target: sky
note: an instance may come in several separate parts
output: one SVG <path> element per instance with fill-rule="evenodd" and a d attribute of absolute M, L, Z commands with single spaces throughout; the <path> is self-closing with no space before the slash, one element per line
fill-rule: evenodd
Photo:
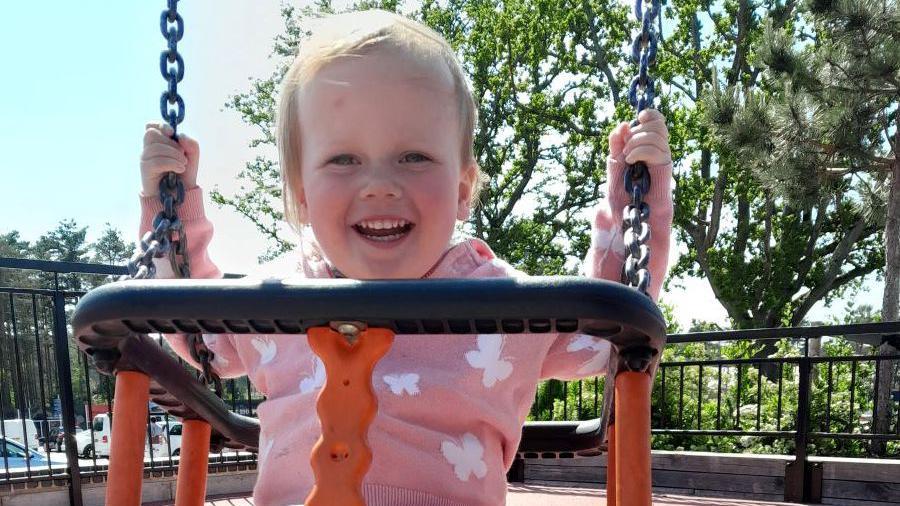
<path fill-rule="evenodd" d="M 159 28 L 159 17 L 166 4 L 164 0 L 118 1 L 82 0 L 78 2 L 12 2 L 3 7 L 8 20 L 0 34 L 0 47 L 18 49 L 6 51 L 0 92 L 0 233 L 18 230 L 24 239 L 33 241 L 65 219 L 75 219 L 80 226 L 89 226 L 89 240 L 94 239 L 107 223 L 127 233 L 137 234 L 140 183 L 139 162 L 145 123 L 159 120 L 159 97 L 166 85 L 159 72 L 159 55 L 166 45 Z M 235 175 L 257 154 L 247 146 L 257 132 L 242 123 L 235 112 L 223 108 L 229 96 L 249 90 L 250 79 L 270 76 L 276 64 L 270 57 L 273 37 L 283 30 L 279 0 L 186 0 L 178 3 L 187 30 L 178 48 L 185 60 L 186 76 L 178 88 L 187 105 L 183 131 L 199 140 L 202 149 L 198 185 L 230 195 L 240 187 Z M 226 272 L 246 272 L 265 250 L 265 241 L 250 223 L 229 209 L 220 209 L 207 200 L 206 210 L 216 229 L 209 255 Z M 726 314 L 703 279 L 681 281 L 683 288 L 669 290 L 662 298 L 676 306 L 676 318 L 685 329 L 693 319 L 724 323 Z M 857 301 L 880 308 L 883 284 L 872 280 Z M 812 320 L 826 320 L 830 314 L 842 314 L 844 303 L 836 302 L 832 310 L 819 305 L 809 314 Z M 673 247 L 672 261 L 683 247 Z M 306 0 L 289 2 L 296 5 L 308 4 Z"/>

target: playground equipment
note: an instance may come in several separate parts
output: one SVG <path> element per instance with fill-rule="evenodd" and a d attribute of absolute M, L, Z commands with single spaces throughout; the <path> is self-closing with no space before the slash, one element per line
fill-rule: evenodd
<path fill-rule="evenodd" d="M 519 279 L 404 281 L 311 280 L 287 284 L 272 279 L 258 283 L 224 280 L 133 281 L 104 286 L 87 294 L 79 303 L 73 318 L 74 335 L 80 348 L 91 356 L 99 370 L 116 376 L 114 431 L 107 490 L 107 505 L 140 505 L 148 398 L 184 420 L 176 499 L 176 506 L 203 505 L 210 444 L 254 451 L 258 446 L 259 426 L 257 420 L 229 412 L 224 402 L 206 386 L 218 383 L 199 333 L 262 334 L 306 334 L 312 349 L 324 362 L 328 377 L 316 404 L 324 431 L 311 456 L 317 484 L 306 501 L 306 505 L 364 505 L 360 487 L 371 460 L 365 433 L 378 408 L 370 377 L 376 361 L 388 351 L 395 335 L 501 333 L 527 340 L 528 334 L 579 333 L 609 340 L 614 349 L 604 401 L 603 417 L 593 421 L 529 423 L 524 427 L 520 453 L 547 452 L 598 453 L 606 440 L 609 453 L 608 504 L 650 505 L 650 391 L 653 373 L 665 341 L 665 323 L 659 310 L 646 295 L 649 284 L 649 206 L 642 201 L 650 186 L 649 170 L 640 161 L 626 170 L 625 187 L 633 199 L 623 212 L 627 257 L 622 280 L 635 288 L 606 281 L 564 277 Z M 129 264 L 133 279 L 154 277 L 153 258 L 170 257 L 174 271 L 183 278 L 190 278 L 184 235 L 176 211 L 184 196 L 184 186 L 173 173 L 160 182 L 160 197 L 165 207 L 142 242 L 142 249 Z M 169 49 L 160 56 L 160 69 L 169 86 L 160 99 L 161 114 L 175 130 L 184 118 L 185 106 L 176 89 L 184 74 L 184 63 L 176 48 L 185 28 L 175 0 L 170 0 L 159 21 Z M 642 0 L 635 0 L 635 14 L 643 26 L 632 46 L 632 55 L 640 70 L 629 88 L 629 99 L 638 112 L 652 105 L 655 88 L 647 70 L 657 54 L 653 22 L 659 14 L 659 0 L 642 10 Z M 194 357 L 202 367 L 199 383 L 146 334 L 155 332 L 188 334 Z"/>

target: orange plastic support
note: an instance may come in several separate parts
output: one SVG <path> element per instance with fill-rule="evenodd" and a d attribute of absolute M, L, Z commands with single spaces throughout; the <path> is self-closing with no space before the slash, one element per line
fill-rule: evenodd
<path fill-rule="evenodd" d="M 610 423 L 607 430 L 608 436 L 607 473 L 606 482 L 606 502 L 607 506 L 616 506 L 616 448 L 615 423 Z"/>
<path fill-rule="evenodd" d="M 144 452 L 147 430 L 149 391 L 149 377 L 144 373 L 132 371 L 119 371 L 116 375 L 116 381 L 114 401 L 114 415 L 112 419 L 111 445 L 105 504 L 109 506 L 139 506 L 141 502 L 141 494 L 144 460 Z"/>
<path fill-rule="evenodd" d="M 616 375 L 615 385 L 616 445 L 616 498 L 618 506 L 650 506 L 651 502 L 650 419 L 650 399 L 651 377 L 648 373 L 627 371 Z"/>
<path fill-rule="evenodd" d="M 308 329 L 308 340 L 311 348 L 324 362 L 327 378 L 317 400 L 317 410 L 323 432 L 312 451 L 311 464 L 317 482 L 304 503 L 308 506 L 363 506 L 362 481 L 371 464 L 372 454 L 367 444 L 367 430 L 377 411 L 377 402 L 372 385 L 372 375 L 375 365 L 391 347 L 395 333 L 386 329 L 370 329 L 360 332 L 353 345 L 341 334 L 325 326 Z"/>
<path fill-rule="evenodd" d="M 177 478 L 175 506 L 203 506 L 205 502 L 210 445 L 211 429 L 210 424 L 202 420 L 184 420 L 182 442 Z"/>

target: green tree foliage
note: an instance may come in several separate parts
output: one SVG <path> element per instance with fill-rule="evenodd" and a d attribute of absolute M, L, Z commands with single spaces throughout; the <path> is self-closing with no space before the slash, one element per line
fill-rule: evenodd
<path fill-rule="evenodd" d="M 793 323 L 820 298 L 836 292 L 868 272 L 880 271 L 885 279 L 882 309 L 884 320 L 900 319 L 900 164 L 900 114 L 900 7 L 895 0 L 808 0 L 795 23 L 775 27 L 769 19 L 753 57 L 761 79 L 758 86 L 736 85 L 709 95 L 709 119 L 716 137 L 731 153 L 748 163 L 767 198 L 781 203 L 794 214 L 787 219 L 812 231 L 809 239 L 798 264 L 797 275 L 807 275 L 809 292 L 792 300 Z M 878 430 L 887 430 L 891 386 L 890 367 L 881 369 Z M 885 343 L 883 354 L 897 351 Z M 813 257 L 827 259 L 817 265 Z"/>
<path fill-rule="evenodd" d="M 60 387 L 53 341 L 54 323 L 53 302 L 48 295 L 13 294 L 0 294 L 0 399 L 0 413 L 6 418 L 14 418 L 20 414 L 38 419 L 51 415 L 51 403 L 59 394 Z M 33 243 L 22 239 L 18 231 L 11 231 L 0 235 L 0 256 L 7 257 L 72 262 L 85 262 L 121 264 L 128 256 L 132 247 L 122 239 L 122 233 L 108 225 L 96 241 L 87 241 L 88 227 L 80 226 L 73 220 L 63 220 L 53 229 L 43 234 Z M 109 281 L 107 276 L 70 273 L 59 274 L 58 278 L 52 273 L 12 269 L 0 269 L 0 286 L 19 288 L 55 288 L 57 279 L 60 290 L 72 291 L 87 290 Z M 85 367 L 85 359 L 70 342 L 70 365 L 76 409 L 79 413 L 90 397 L 95 405 L 104 401 L 111 384 L 92 369 Z M 69 296 L 66 300 L 66 313 L 70 313 L 76 300 Z M 92 397 L 87 394 L 87 374 L 90 378 Z"/>
<path fill-rule="evenodd" d="M 107 222 L 101 235 L 90 247 L 92 254 L 90 258 L 93 263 L 121 265 L 126 263 L 134 250 L 134 245 L 128 242 L 124 239 L 120 230 L 114 228 Z"/>
<path fill-rule="evenodd" d="M 707 278 L 718 300 L 724 305 L 736 329 L 800 324 L 816 302 L 852 293 L 864 276 L 878 269 L 884 262 L 879 225 L 859 211 L 858 196 L 846 192 L 840 198 L 818 193 L 801 203 L 787 200 L 760 177 L 773 161 L 748 155 L 746 146 L 782 142 L 786 146 L 797 144 L 787 132 L 756 121 L 771 112 L 768 98 L 782 88 L 779 80 L 769 78 L 754 56 L 765 43 L 765 27 L 791 27 L 799 32 L 804 25 L 796 1 L 772 1 L 757 5 L 747 0 L 737 0 L 711 3 L 677 2 L 665 14 L 677 26 L 666 42 L 662 68 L 672 74 L 665 79 L 672 84 L 690 128 L 695 149 L 689 172 L 679 175 L 676 196 L 676 221 L 680 238 L 688 245 L 688 254 L 681 257 L 671 273 L 675 276 L 701 276 Z M 735 90 L 741 90 L 748 99 L 738 107 Z M 810 188 L 806 180 L 790 188 Z"/>

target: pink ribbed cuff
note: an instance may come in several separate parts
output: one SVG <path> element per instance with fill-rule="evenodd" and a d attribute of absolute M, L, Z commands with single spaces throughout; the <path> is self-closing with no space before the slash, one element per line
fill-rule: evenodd
<path fill-rule="evenodd" d="M 201 187 L 195 187 L 185 192 L 185 198 L 183 203 L 178 207 L 177 212 L 180 219 L 184 222 L 205 217 L 205 212 L 203 204 L 203 195 Z M 142 194 L 140 195 L 141 207 L 140 237 L 145 232 L 151 229 L 153 220 L 159 212 L 163 211 L 163 205 L 158 196 L 147 197 Z"/>

